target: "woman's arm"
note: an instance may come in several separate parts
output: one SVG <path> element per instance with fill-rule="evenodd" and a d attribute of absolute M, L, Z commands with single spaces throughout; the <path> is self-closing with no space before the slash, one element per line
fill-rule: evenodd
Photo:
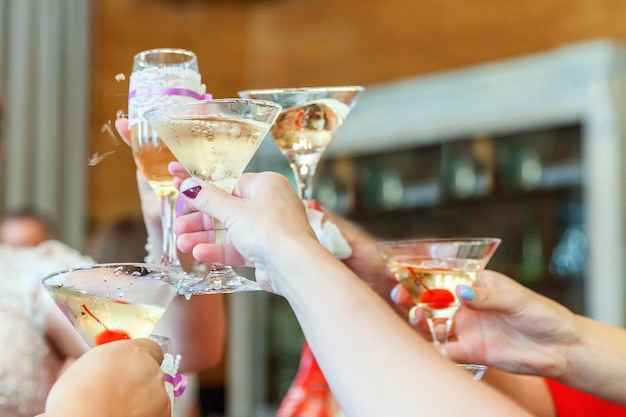
<path fill-rule="evenodd" d="M 322 369 L 346 414 L 363 417 L 387 415 L 398 417 L 413 416 L 418 412 L 429 415 L 500 416 L 527 416 L 531 415 L 486 384 L 478 383 L 443 357 L 392 311 L 386 303 L 340 261 L 319 244 L 308 222 L 303 206 L 286 178 L 274 173 L 244 174 L 231 195 L 195 178 L 182 183 L 181 190 L 187 197 L 187 203 L 202 211 L 179 217 L 175 223 L 179 249 L 191 253 L 201 261 L 238 265 L 251 264 L 256 268 L 256 279 L 263 289 L 285 296 L 292 307 Z M 210 242 L 211 219 L 204 213 L 211 213 L 227 225 L 234 246 L 215 245 Z"/>
<path fill-rule="evenodd" d="M 626 344 L 626 330 L 605 324 L 573 313 L 563 306 L 523 286 L 512 279 L 492 271 L 484 271 L 473 288 L 463 287 L 457 288 L 457 294 L 464 305 L 457 313 L 455 330 L 458 341 L 450 343 L 449 351 L 452 358 L 461 361 L 474 361 L 512 372 L 544 376 L 606 399 L 626 405 L 626 377 L 626 352 L 623 348 Z"/>

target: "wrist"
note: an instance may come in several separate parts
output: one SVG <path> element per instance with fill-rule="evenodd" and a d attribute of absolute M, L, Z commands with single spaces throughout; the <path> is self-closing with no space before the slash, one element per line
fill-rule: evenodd
<path fill-rule="evenodd" d="M 304 239 L 300 237 L 292 239 L 289 236 L 287 241 L 282 242 L 281 247 L 290 249 L 282 256 L 274 258 L 270 266 L 271 270 L 269 271 L 272 278 L 272 286 L 277 293 L 289 300 L 292 296 L 297 298 L 302 285 L 308 285 L 309 280 L 313 279 L 319 275 L 319 271 L 327 266 L 328 262 L 339 261 L 313 237 Z"/>
<path fill-rule="evenodd" d="M 626 352 L 622 349 L 626 342 L 626 333 L 621 329 L 581 316 L 576 316 L 579 330 L 580 337 L 567 352 L 567 370 L 558 380 L 563 383 L 593 394 L 599 395 L 612 400 L 623 398 L 623 393 L 626 389 L 626 382 L 623 377 L 626 372 Z"/>

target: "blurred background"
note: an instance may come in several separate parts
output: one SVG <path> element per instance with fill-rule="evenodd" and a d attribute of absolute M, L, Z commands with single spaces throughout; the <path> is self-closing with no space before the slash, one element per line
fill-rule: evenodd
<path fill-rule="evenodd" d="M 141 217 L 132 155 L 115 134 L 112 121 L 127 110 L 128 79 L 135 52 L 158 47 L 178 47 L 195 51 L 206 88 L 217 98 L 235 97 L 240 89 L 255 88 L 345 85 L 362 85 L 367 87 L 324 158 L 316 183 L 317 198 L 330 209 L 356 221 L 383 239 L 424 236 L 489 235 L 504 239 L 490 265 L 579 312 L 616 325 L 624 325 L 624 128 L 626 60 L 626 1 L 612 0 L 504 2 L 493 0 L 363 0 L 0 0 L 0 94 L 2 117 L 0 207 L 1 213 L 23 207 L 35 208 L 56 220 L 62 240 L 84 250 L 92 233 L 117 220 Z M 202 374 L 203 414 L 241 417 L 271 415 L 295 374 L 303 338 L 287 304 L 277 296 L 257 293 L 229 296 L 229 351 L 222 367 Z M 272 142 L 266 140 L 248 169 L 278 171 L 292 177 L 286 162 Z"/>

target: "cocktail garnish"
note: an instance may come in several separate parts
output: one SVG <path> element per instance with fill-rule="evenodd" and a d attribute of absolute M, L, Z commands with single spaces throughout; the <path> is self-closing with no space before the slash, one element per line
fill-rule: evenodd
<path fill-rule="evenodd" d="M 97 335 L 95 339 L 95 345 L 101 345 L 110 342 L 118 340 L 130 339 L 131 337 L 125 331 L 119 330 L 111 330 L 107 328 L 107 326 L 90 311 L 85 304 L 81 304 L 81 308 L 102 326 L 105 330 Z"/>
<path fill-rule="evenodd" d="M 455 301 L 455 297 L 449 290 L 442 288 L 438 288 L 432 289 L 428 288 L 420 278 L 413 268 L 407 267 L 408 270 L 412 276 L 425 290 L 425 291 L 421 293 L 419 299 L 420 303 L 427 304 L 429 308 L 436 309 L 442 309 L 446 308 Z"/>
<path fill-rule="evenodd" d="M 455 301 L 454 295 L 450 291 L 446 289 L 441 288 L 438 288 L 422 292 L 419 299 L 420 302 L 428 305 L 429 308 L 436 309 L 442 309 L 446 308 Z"/>

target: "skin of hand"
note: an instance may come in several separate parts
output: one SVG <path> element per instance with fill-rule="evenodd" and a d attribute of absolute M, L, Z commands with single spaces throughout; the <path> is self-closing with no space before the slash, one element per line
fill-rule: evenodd
<path fill-rule="evenodd" d="M 491 366 L 480 381 L 493 387 L 515 401 L 530 412 L 536 417 L 556 417 L 555 407 L 547 385 L 542 377 L 524 375 L 505 372 Z M 409 293 L 399 283 L 392 292 L 392 299 L 400 305 L 410 308 L 409 321 L 421 335 L 428 340 L 432 340 L 426 318 L 422 310 L 417 308 Z M 467 363 L 475 360 L 471 358 L 457 358 L 458 361 Z M 452 341 L 456 340 L 453 327 L 450 337 Z M 471 327 L 465 331 L 472 332 Z"/>
<path fill-rule="evenodd" d="M 534 375 L 541 375 L 557 379 L 563 378 L 567 371 L 567 351 L 572 344 L 577 342 L 580 337 L 575 315 L 563 306 L 534 292 L 502 274 L 492 271 L 483 271 L 472 288 L 466 287 L 457 287 L 457 294 L 463 306 L 457 313 L 455 320 L 455 328 L 456 342 L 450 343 L 449 350 L 451 358 L 485 364 L 511 372 Z M 464 297 L 463 288 L 473 291 L 473 301 Z"/>
<path fill-rule="evenodd" d="M 220 293 L 209 296 L 192 297 L 189 301 L 181 296 L 175 297 L 156 327 L 154 333 L 169 337 L 172 342 L 172 350 L 182 357 L 178 372 L 200 371 L 217 366 L 223 358 L 224 343 L 226 330 L 224 301 Z M 161 255 L 160 249 L 163 237 L 162 233 L 160 203 L 156 194 L 142 174 L 137 170 L 136 176 L 144 220 L 148 234 L 152 243 L 152 250 L 157 260 Z M 118 133 L 127 145 L 131 147 L 131 138 L 127 119 L 121 118 L 115 121 L 115 126 Z M 191 256 L 179 256 L 181 263 L 185 269 L 189 270 L 194 261 Z M 179 163 L 172 163 L 173 169 L 179 177 L 188 176 Z M 203 332 L 198 332 L 197 328 L 202 328 Z"/>
<path fill-rule="evenodd" d="M 272 249 L 265 243 L 271 240 L 291 240 L 293 235 L 317 242 L 317 238 L 309 223 L 305 213 L 305 206 L 293 191 L 287 179 L 277 173 L 265 172 L 257 175 L 243 174 L 233 191 L 234 196 L 254 195 L 254 198 L 235 198 L 197 178 L 185 180 L 202 182 L 202 187 L 210 187 L 217 193 L 223 194 L 217 207 L 220 212 L 220 218 L 229 230 L 229 237 L 238 237 L 233 240 L 234 247 L 212 244 L 212 216 L 199 211 L 177 218 L 174 224 L 174 230 L 178 237 L 178 248 L 183 252 L 193 254 L 194 258 L 202 262 L 213 262 L 236 266 L 255 266 L 257 283 L 266 291 L 279 293 L 269 274 L 270 266 L 264 262 L 272 257 L 266 252 Z M 268 219 L 254 224 L 254 234 L 245 232 L 252 226 L 245 220 L 252 217 L 239 214 L 254 211 L 256 217 Z M 204 199 L 210 197 L 210 193 L 204 193 L 195 200 L 186 201 L 196 209 L 210 203 Z M 264 237 L 261 239 L 238 239 L 246 235 Z M 283 227 L 279 228 L 272 227 L 277 222 L 283 223 Z M 237 212 L 229 210 L 231 204 L 238 208 Z M 300 215 L 293 216 L 294 211 Z"/>
<path fill-rule="evenodd" d="M 163 359 L 161 348 L 154 342 L 148 339 L 134 339 L 111 342 L 91 349 L 72 364 L 55 383 L 49 394 L 44 415 L 48 417 L 76 417 L 80 416 L 109 417 L 127 416 L 132 417 L 171 417 L 171 403 L 164 386 L 164 380 L 160 365 Z"/>
<path fill-rule="evenodd" d="M 597 396 L 625 405 L 626 380 L 622 377 L 626 374 L 626 331 L 573 313 L 562 305 L 527 288 L 502 274 L 492 271 L 483 271 L 473 287 L 457 287 L 457 294 L 462 303 L 455 320 L 456 341 L 449 343 L 450 358 L 460 361 L 483 363 L 510 372 L 542 376 L 554 379 Z"/>
<path fill-rule="evenodd" d="M 231 195 L 195 177 L 187 179 L 179 186 L 188 204 L 198 211 L 177 218 L 174 225 L 180 251 L 191 252 L 200 261 L 221 263 L 235 266 L 250 265 L 256 267 L 256 280 L 262 288 L 285 297 L 296 315 L 311 348 L 343 410 L 348 415 L 367 417 L 390 415 L 395 417 L 414 416 L 418 406 L 421 413 L 430 415 L 499 416 L 530 416 L 511 401 L 485 384 L 477 384 L 467 372 L 453 366 L 432 345 L 421 338 L 376 294 L 344 264 L 319 243 L 307 219 L 304 206 L 286 178 L 276 173 L 242 174 Z M 211 215 L 226 224 L 232 246 L 216 245 L 212 243 Z M 454 389 L 455 401 L 449 401 L 451 385 Z"/>
<path fill-rule="evenodd" d="M 346 219 L 323 210 L 326 218 L 336 224 L 344 237 L 352 249 L 352 255 L 343 261 L 351 270 L 363 280 L 386 301 L 390 301 L 389 295 L 396 282 L 393 278 L 388 276 L 386 268 L 386 264 L 377 249 L 376 245 L 378 240 L 368 233 L 360 226 Z"/>

